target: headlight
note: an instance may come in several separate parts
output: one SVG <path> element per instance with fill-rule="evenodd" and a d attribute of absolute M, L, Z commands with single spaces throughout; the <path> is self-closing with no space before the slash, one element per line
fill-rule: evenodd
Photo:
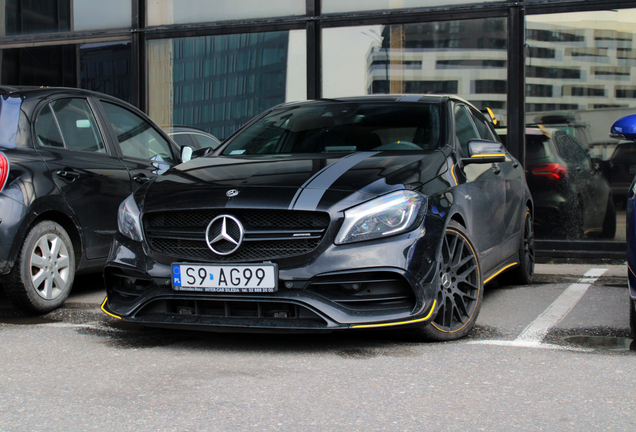
<path fill-rule="evenodd" d="M 133 240 L 141 242 L 143 239 L 140 220 L 140 211 L 132 194 L 121 203 L 118 212 L 118 229 L 123 235 Z"/>
<path fill-rule="evenodd" d="M 420 224 L 427 208 L 427 198 L 419 193 L 408 191 L 398 191 L 383 196 L 345 211 L 345 220 L 336 239 L 335 244 L 344 244 L 380 238 L 398 234 L 410 231 Z"/>

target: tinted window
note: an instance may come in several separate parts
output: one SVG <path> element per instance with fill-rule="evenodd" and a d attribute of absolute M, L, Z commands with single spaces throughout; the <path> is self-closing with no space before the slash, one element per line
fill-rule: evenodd
<path fill-rule="evenodd" d="M 581 143 L 572 136 L 567 134 L 567 138 L 571 145 L 573 156 L 577 162 L 578 165 L 582 166 L 587 169 L 591 169 L 591 163 L 588 157 L 581 147 Z"/>
<path fill-rule="evenodd" d="M 197 144 L 194 145 L 198 148 L 205 148 L 209 147 L 214 149 L 219 146 L 220 143 L 207 136 L 199 134 L 193 134 L 192 137 L 193 141 Z"/>
<path fill-rule="evenodd" d="M 63 148 L 64 144 L 55 119 L 49 105 L 46 105 L 40 112 L 36 122 L 36 132 L 39 144 L 45 146 Z"/>
<path fill-rule="evenodd" d="M 36 123 L 37 136 L 41 145 L 56 147 L 64 147 L 71 150 L 77 150 L 102 153 L 106 153 L 106 148 L 96 123 L 95 117 L 86 99 L 69 98 L 56 100 L 41 110 Z"/>
<path fill-rule="evenodd" d="M 567 164 L 576 165 L 578 164 L 578 159 L 573 146 L 571 142 L 568 138 L 568 135 L 562 132 L 558 132 L 554 134 L 554 139 L 558 149 L 559 154 Z"/>
<path fill-rule="evenodd" d="M 479 139 L 480 137 L 475 128 L 468 112 L 464 106 L 459 105 L 455 107 L 455 120 L 456 136 L 458 139 L 464 155 L 468 155 L 468 150 L 467 143 L 472 139 Z"/>
<path fill-rule="evenodd" d="M 540 159 L 549 158 L 551 155 L 549 143 L 550 138 L 544 135 L 526 135 L 526 158 L 528 162 L 531 162 Z"/>
<path fill-rule="evenodd" d="M 109 120 L 116 134 L 122 153 L 128 157 L 157 161 L 174 162 L 170 144 L 167 142 L 151 124 L 131 111 L 114 104 L 103 102 L 103 106 Z"/>
<path fill-rule="evenodd" d="M 339 103 L 285 108 L 273 111 L 249 127 L 232 141 L 222 154 L 229 155 L 288 153 L 341 152 L 378 150 L 417 150 L 432 151 L 440 147 L 440 119 L 437 105 L 420 103 L 411 105 L 407 104 L 378 104 Z"/>
<path fill-rule="evenodd" d="M 175 134 L 170 136 L 179 146 L 189 146 L 194 147 L 194 144 L 188 134 Z"/>
<path fill-rule="evenodd" d="M 471 111 L 473 115 L 473 119 L 478 131 L 481 138 L 485 140 L 492 141 L 497 141 L 494 136 L 490 128 L 485 120 L 475 112 Z"/>

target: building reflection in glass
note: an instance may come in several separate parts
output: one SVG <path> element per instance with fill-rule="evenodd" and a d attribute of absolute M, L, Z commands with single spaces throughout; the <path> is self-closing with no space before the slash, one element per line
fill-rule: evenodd
<path fill-rule="evenodd" d="M 634 41 L 636 12 L 622 10 L 618 19 L 618 12 L 579 13 L 533 16 L 527 17 L 526 116 L 527 131 L 526 166 L 528 181 L 534 196 L 538 238 L 563 240 L 624 239 L 624 203 L 626 190 L 636 172 L 636 150 L 631 142 L 617 144 L 608 137 L 609 126 L 615 119 L 633 112 L 636 105 L 636 86 L 633 79 L 636 68 Z M 470 20 L 381 26 L 371 29 L 358 27 L 357 32 L 367 34 L 367 93 L 457 93 L 482 109 L 489 108 L 496 112 L 502 138 L 506 141 L 507 105 L 507 80 L 506 20 L 496 19 Z"/>
<path fill-rule="evenodd" d="M 151 118 L 162 125 L 190 125 L 203 129 L 222 139 L 228 136 L 256 115 L 277 104 L 287 101 L 291 98 L 304 99 L 306 95 L 305 61 L 305 31 L 239 34 L 158 40 L 150 40 L 148 53 L 149 93 L 149 109 Z"/>

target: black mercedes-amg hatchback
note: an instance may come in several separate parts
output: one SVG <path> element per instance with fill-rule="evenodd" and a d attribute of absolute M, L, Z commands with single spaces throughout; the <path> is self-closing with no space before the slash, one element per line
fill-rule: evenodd
<path fill-rule="evenodd" d="M 104 274 L 108 293 L 102 309 L 112 316 L 145 325 L 228 331 L 318 331 L 400 327 L 421 340 L 453 340 L 466 335 L 474 325 L 481 306 L 484 284 L 507 270 L 522 284 L 531 280 L 534 266 L 533 205 L 521 165 L 503 147 L 488 120 L 469 103 L 454 96 L 409 95 L 405 96 L 374 96 L 284 104 L 273 108 L 251 121 L 211 154 L 177 166 L 139 188 L 120 205 L 118 226 Z"/>
<path fill-rule="evenodd" d="M 181 160 L 180 150 L 148 117 L 127 103 L 103 94 L 71 88 L 33 88 L 0 86 L 0 284 L 13 304 L 27 312 L 44 313 L 59 307 L 70 293 L 76 272 L 102 272 L 114 234 L 117 230 L 116 216 L 119 205 L 134 189 Z"/>

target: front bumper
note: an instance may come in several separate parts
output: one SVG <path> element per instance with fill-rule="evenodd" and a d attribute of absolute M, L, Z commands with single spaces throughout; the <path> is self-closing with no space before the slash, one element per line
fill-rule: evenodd
<path fill-rule="evenodd" d="M 291 267 L 279 262 L 279 289 L 273 293 L 210 293 L 175 291 L 171 284 L 171 263 L 158 263 L 146 253 L 144 244 L 132 241 L 118 234 L 114 240 L 109 259 L 104 272 L 107 290 L 107 298 L 102 306 L 103 311 L 114 317 L 148 326 L 189 328 L 219 331 L 306 331 L 315 332 L 342 329 L 386 327 L 424 323 L 435 317 L 439 272 L 436 257 L 437 246 L 410 233 L 380 242 L 370 242 L 353 246 L 331 246 L 317 257 L 313 255 L 306 265 Z"/>

